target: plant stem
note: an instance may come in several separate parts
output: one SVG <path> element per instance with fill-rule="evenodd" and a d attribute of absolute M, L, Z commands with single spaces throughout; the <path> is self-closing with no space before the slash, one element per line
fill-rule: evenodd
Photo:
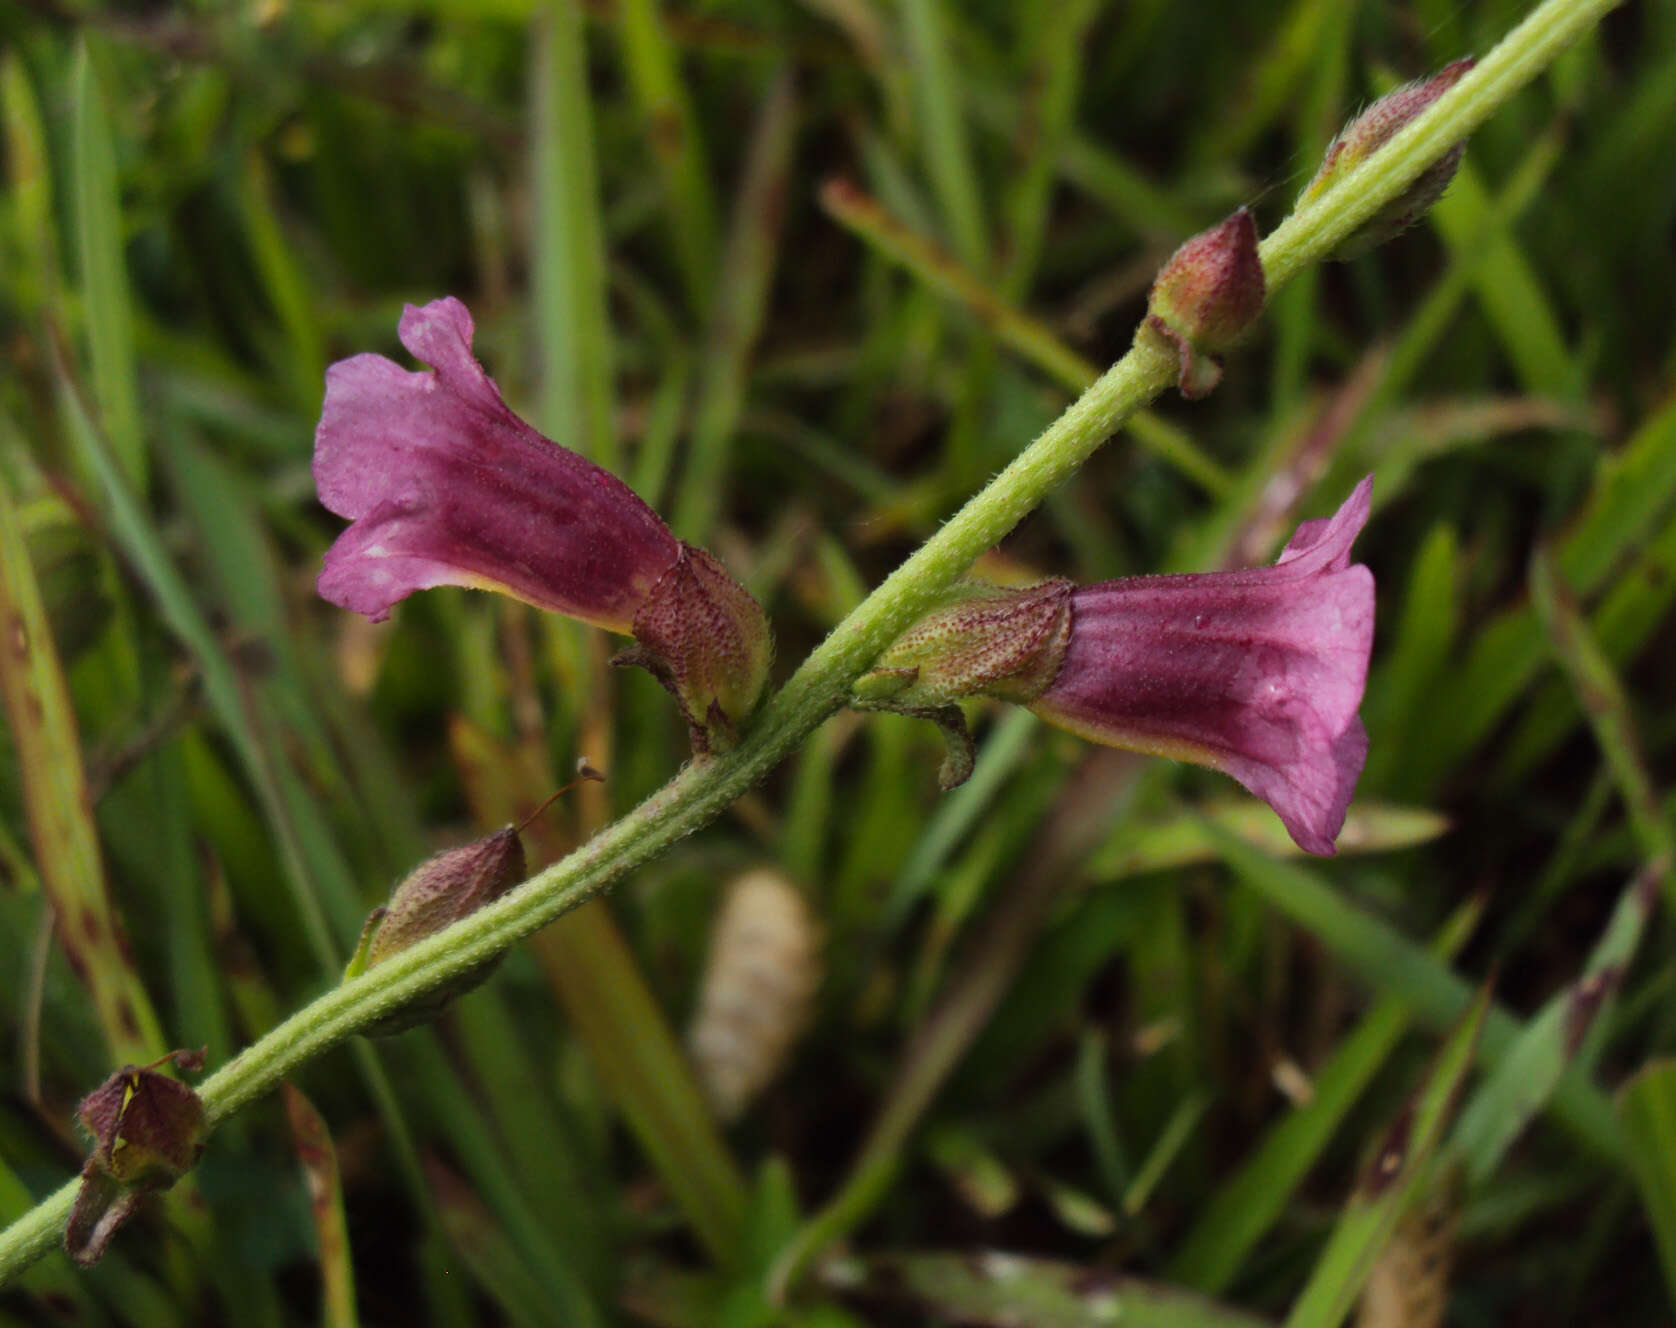
<path fill-rule="evenodd" d="M 937 534 L 910 557 L 812 653 L 779 693 L 767 703 L 741 746 L 728 753 L 695 761 L 645 802 L 564 859 L 494 903 L 316 998 L 198 1086 L 211 1127 L 276 1087 L 286 1076 L 389 1011 L 503 951 L 712 819 L 765 775 L 843 702 L 850 684 L 886 644 L 935 602 L 948 585 L 1082 463 L 1130 412 L 1165 389 L 1177 376 L 1173 357 L 1147 343 L 1131 350 Z M 56 1240 L 77 1188 L 72 1181 L 0 1234 L 0 1285 L 47 1251 Z"/>
<path fill-rule="evenodd" d="M 965 570 L 1076 470 L 1126 418 L 1175 382 L 1175 359 L 1144 338 L 1102 376 L 1028 447 L 842 622 L 764 707 L 738 749 L 695 761 L 635 810 L 565 858 L 491 905 L 321 995 L 198 1086 L 211 1126 L 270 1091 L 289 1074 L 376 1019 L 503 951 L 711 820 L 765 775 L 844 702 L 849 687 L 885 645 L 932 605 Z M 1271 292 L 1308 263 L 1318 260 L 1547 64 L 1617 0 L 1546 0 L 1467 76 L 1361 167 L 1279 227 L 1261 246 Z M 55 1244 L 76 1192 L 71 1181 L 0 1233 L 0 1286 Z"/>

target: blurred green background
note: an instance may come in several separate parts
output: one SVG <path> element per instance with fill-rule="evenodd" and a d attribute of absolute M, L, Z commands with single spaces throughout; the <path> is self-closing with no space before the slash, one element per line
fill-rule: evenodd
<path fill-rule="evenodd" d="M 1254 1324 L 1649 1324 L 1670 1322 L 1676 1227 L 1676 986 L 1670 943 L 1676 562 L 1676 2 L 1629 3 L 1477 132 L 1451 191 L 1421 227 L 1376 252 L 1294 280 L 1206 402 L 1160 401 L 1020 529 L 984 572 L 1084 579 L 1257 562 L 1372 470 L 1377 510 L 1357 549 L 1378 578 L 1380 624 L 1366 705 L 1372 752 L 1337 860 L 1299 860 L 1269 811 L 1207 772 L 1096 751 L 1017 712 L 978 707 L 975 779 L 939 798 L 936 730 L 900 717 L 842 715 L 724 820 L 533 940 L 431 1028 L 339 1049 L 217 1134 L 199 1169 L 85 1273 L 57 1254 L 0 1294 L 0 1324 Z M 1392 4 L 816 0 L 0 4 L 0 693 L 0 1221 L 79 1166 L 73 1104 L 118 1065 L 205 1044 L 213 1066 L 336 980 L 365 914 L 416 861 L 529 810 L 586 755 L 609 779 L 568 793 L 526 839 L 545 863 L 658 787 L 687 757 L 684 731 L 649 678 L 610 670 L 603 634 L 480 593 L 429 591 L 377 629 L 313 597 L 320 554 L 341 526 L 316 505 L 308 464 L 326 364 L 365 349 L 395 355 L 400 306 L 454 293 L 474 311 L 480 355 L 511 403 L 553 438 L 606 464 L 746 581 L 776 624 L 779 675 L 1127 346 L 1153 271 L 1180 241 L 1244 202 L 1271 229 L 1348 115 L 1397 82 L 1492 45 L 1529 7 L 1521 0 Z M 780 924 L 710 937 L 733 880 L 767 869 Z M 728 1122 L 706 1105 L 727 1073 L 764 1088 Z M 780 1308 L 763 1287 L 797 1265 Z"/>

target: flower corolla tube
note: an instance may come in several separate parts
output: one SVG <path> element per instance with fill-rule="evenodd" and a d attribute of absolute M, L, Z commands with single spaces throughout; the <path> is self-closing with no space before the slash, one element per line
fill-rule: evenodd
<path fill-rule="evenodd" d="M 709 553 L 678 540 L 654 511 L 611 472 L 543 437 L 512 411 L 472 353 L 473 321 L 462 302 L 447 296 L 423 306 L 407 306 L 398 325 L 401 342 L 428 370 L 408 371 L 380 354 L 359 354 L 330 366 L 312 469 L 322 504 L 352 522 L 327 552 L 317 588 L 325 599 L 378 621 L 411 592 L 444 584 L 496 590 L 638 640 L 624 660 L 649 666 L 680 703 L 701 749 L 729 745 L 758 700 L 767 677 L 772 642 L 761 609 Z"/>
<path fill-rule="evenodd" d="M 1370 512 L 1371 478 L 1361 482 L 1333 517 L 1303 522 L 1274 565 L 1238 571 L 1126 578 L 1078 587 L 1060 579 L 1021 589 L 969 586 L 908 630 L 855 685 L 855 704 L 935 717 L 955 728 L 949 709 L 959 697 L 990 696 L 1027 705 L 1046 721 L 1097 742 L 1217 768 L 1271 805 L 1301 849 L 1331 855 L 1367 752 L 1367 734 L 1358 716 L 1374 633 L 1374 583 L 1368 567 L 1350 563 L 1350 548 Z"/>
<path fill-rule="evenodd" d="M 1051 723 L 1100 742 L 1211 766 L 1231 776 L 1272 807 L 1300 847 L 1313 854 L 1331 854 L 1368 751 L 1367 733 L 1359 717 L 1374 629 L 1374 581 L 1367 566 L 1349 563 L 1351 544 L 1370 514 L 1371 478 L 1362 482 L 1333 517 L 1303 523 L 1272 566 L 1230 572 L 1128 578 L 1077 588 L 1070 596 L 1070 632 L 1062 665 L 1031 708 Z"/>

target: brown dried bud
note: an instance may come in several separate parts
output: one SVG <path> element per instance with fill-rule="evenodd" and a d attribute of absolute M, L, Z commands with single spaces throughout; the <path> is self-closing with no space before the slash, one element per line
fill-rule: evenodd
<path fill-rule="evenodd" d="M 1300 204 L 1314 199 L 1367 159 L 1449 90 L 1475 65 L 1473 57 L 1452 62 L 1432 76 L 1403 85 L 1373 103 L 1346 126 L 1330 146 L 1317 173 L 1300 196 Z M 1398 196 L 1392 199 L 1333 250 L 1332 258 L 1349 258 L 1390 239 L 1414 224 L 1442 195 L 1458 167 L 1465 148 L 1464 141 L 1453 146 L 1421 174 Z"/>
<path fill-rule="evenodd" d="M 695 750 L 701 753 L 731 748 L 755 708 L 765 686 L 772 655 L 772 637 L 761 607 L 711 554 L 683 542 L 679 558 L 660 579 L 636 613 L 632 629 L 638 645 L 616 656 L 613 664 L 645 666 L 676 699 L 689 725 Z"/>
<path fill-rule="evenodd" d="M 1180 362 L 1179 388 L 1186 398 L 1206 396 L 1222 377 L 1217 354 L 1231 347 L 1261 314 L 1267 294 L 1258 248 L 1256 227 L 1248 211 L 1243 207 L 1221 223 L 1185 241 L 1161 269 L 1152 287 L 1144 330 L 1163 337 L 1174 346 Z"/>
<path fill-rule="evenodd" d="M 91 1138 L 92 1148 L 82 1171 L 82 1181 L 65 1230 L 65 1248 L 80 1264 L 97 1262 L 116 1231 L 131 1217 L 146 1194 L 168 1188 L 197 1162 L 208 1130 L 203 1103 L 190 1087 L 150 1067 L 129 1066 L 116 1072 L 81 1102 L 76 1117 Z M 155 1064 L 171 1061 L 185 1069 L 201 1069 L 204 1052 L 174 1051 Z"/>
<path fill-rule="evenodd" d="M 515 827 L 508 826 L 482 839 L 434 855 L 409 874 L 394 890 L 388 904 L 370 915 L 344 977 L 352 978 L 494 901 L 527 875 L 525 854 Z M 451 978 L 443 985 L 376 1021 L 365 1030 L 369 1035 L 382 1036 L 400 1032 L 437 1016 L 453 999 L 485 981 L 499 961 L 499 956 Z"/>

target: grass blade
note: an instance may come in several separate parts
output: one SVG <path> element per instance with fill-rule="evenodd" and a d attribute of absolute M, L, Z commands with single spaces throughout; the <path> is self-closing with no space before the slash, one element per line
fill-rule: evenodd
<path fill-rule="evenodd" d="M 682 81 L 675 48 L 663 23 L 659 0 L 624 0 L 618 15 L 624 63 L 662 180 L 666 220 L 692 312 L 700 316 L 709 309 L 717 293 L 713 281 L 718 229 L 716 206 L 704 147 L 692 105 Z"/>
<path fill-rule="evenodd" d="M 1058 160 L 1073 119 L 1088 31 L 1098 12 L 1096 0 L 1074 0 L 1044 12 L 1025 6 L 1015 13 L 1019 39 L 1031 49 L 1025 94 L 1030 103 L 1014 147 L 1017 176 L 1005 199 L 1002 273 L 998 285 L 1004 296 L 1015 301 L 1024 298 L 1037 267 L 1048 220 Z"/>
<path fill-rule="evenodd" d="M 37 870 L 52 907 L 59 940 L 82 982 L 87 986 L 113 1060 L 147 1064 L 168 1049 L 149 997 L 127 951 L 123 925 L 110 895 L 82 759 L 77 721 L 10 488 L 0 475 L 0 628 L 4 634 L 5 666 L 0 668 L 0 694 L 19 759 L 23 794 Z"/>
<path fill-rule="evenodd" d="M 766 317 L 768 299 L 779 254 L 779 240 L 796 136 L 797 104 L 791 71 L 777 73 L 758 111 L 739 191 L 732 213 L 709 336 L 701 362 L 690 444 L 672 526 L 681 537 L 704 543 L 724 507 L 724 490 L 730 446 L 744 405 L 751 356 Z"/>
<path fill-rule="evenodd" d="M 1490 993 L 1486 987 L 1476 998 L 1464 1019 L 1439 1052 L 1424 1087 L 1392 1127 L 1370 1161 L 1356 1191 L 1286 1321 L 1286 1328 L 1336 1328 L 1351 1308 L 1378 1255 L 1431 1172 L 1430 1162 L 1449 1124 L 1471 1068 L 1490 1007 Z"/>
<path fill-rule="evenodd" d="M 735 1258 L 746 1204 L 746 1188 L 697 1085 L 685 1055 L 604 900 L 574 911 L 532 939 L 534 954 L 599 1075 L 701 1242 L 720 1263 Z M 486 826 L 511 823 L 523 810 L 517 753 L 481 730 L 456 721 L 450 739 L 480 821 Z M 540 821 L 526 832 L 538 847 L 531 864 L 561 858 L 563 847 Z"/>
<path fill-rule="evenodd" d="M 1409 1027 L 1412 1015 L 1400 1000 L 1386 995 L 1366 1014 L 1353 1032 L 1341 1041 L 1331 1060 L 1312 1078 L 1312 1099 L 1279 1121 L 1236 1174 L 1220 1186 L 1166 1267 L 1171 1279 L 1213 1295 L 1225 1289 L 1251 1250 L 1275 1222 L 1379 1068 L 1385 1063 Z M 1431 945 L 1432 953 L 1446 962 L 1466 943 L 1484 910 L 1483 899 L 1464 904 L 1443 927 Z"/>
<path fill-rule="evenodd" d="M 1111 836 L 1088 862 L 1088 877 L 1094 883 L 1115 882 L 1141 873 L 1213 861 L 1218 852 L 1204 828 L 1207 822 L 1220 826 L 1271 857 L 1298 857 L 1302 853 L 1266 807 L 1248 798 L 1220 798 L 1166 819 L 1138 822 Z M 1356 803 L 1349 810 L 1337 844 L 1340 854 L 1366 854 L 1397 851 L 1429 842 L 1447 833 L 1451 825 L 1446 817 L 1426 809 L 1375 803 Z"/>
<path fill-rule="evenodd" d="M 1531 563 L 1532 601 L 1553 650 L 1577 694 L 1626 805 L 1633 830 L 1644 856 L 1655 863 L 1667 893 L 1676 901 L 1676 830 L 1664 811 L 1641 752 L 1637 726 L 1621 682 L 1594 637 L 1572 595 L 1547 552 L 1539 549 Z"/>
<path fill-rule="evenodd" d="M 1364 983 L 1400 998 L 1422 1023 L 1434 1029 L 1448 1028 L 1473 1004 L 1473 989 L 1463 978 L 1376 918 L 1345 902 L 1313 872 L 1295 863 L 1269 860 L 1226 831 L 1207 823 L 1207 829 L 1221 856 L 1242 882 L 1319 939 Z M 1548 1105 L 1558 1121 L 1603 1158 L 1619 1159 L 1619 1140 L 1607 1099 L 1573 1070 L 1566 1071 Z M 1492 1066 L 1506 1057 L 1522 1026 L 1505 1010 L 1492 1006 L 1483 1031 L 1481 1052 Z"/>
<path fill-rule="evenodd" d="M 856 1276 L 855 1290 L 911 1301 L 936 1320 L 997 1328 L 1026 1323 L 1035 1328 L 1107 1328 L 1116 1323 L 1128 1328 L 1258 1328 L 1265 1320 L 1215 1303 L 1195 1293 L 1072 1264 L 989 1251 L 982 1253 L 906 1253 L 873 1256 L 840 1265 L 843 1274 Z"/>
<path fill-rule="evenodd" d="M 956 255 L 969 270 L 982 273 L 990 267 L 988 230 L 964 122 L 963 100 L 941 0 L 903 0 L 902 9 L 904 40 L 918 101 L 918 115 L 922 149 L 942 215 Z"/>
<path fill-rule="evenodd" d="M 606 299 L 606 276 L 582 13 L 576 0 L 549 0 L 538 13 L 531 35 L 530 104 L 532 169 L 535 200 L 534 289 L 538 343 L 543 353 L 537 425 L 563 445 L 612 470 L 617 469 L 611 332 Z"/>
<path fill-rule="evenodd" d="M 1618 1094 L 1618 1112 L 1627 1154 L 1632 1160 L 1630 1168 L 1650 1220 L 1672 1304 L 1676 1306 L 1676 1061 L 1661 1060 L 1644 1067 Z"/>
<path fill-rule="evenodd" d="M 330 1328 L 356 1328 L 357 1320 L 353 1270 L 336 1154 L 329 1131 L 315 1108 L 299 1090 L 287 1082 L 282 1091 L 294 1146 L 305 1174 L 315 1232 L 322 1285 L 319 1322 Z"/>
<path fill-rule="evenodd" d="M 1527 259 L 1506 227 L 1488 231 L 1485 224 L 1494 206 L 1471 157 L 1463 161 L 1445 196 L 1434 207 L 1428 217 L 1457 258 L 1468 243 L 1482 243 L 1486 249 L 1475 265 L 1473 280 L 1479 303 L 1499 336 L 1525 389 L 1531 393 L 1568 396 L 1576 394 L 1576 373 L 1556 317 Z"/>
<path fill-rule="evenodd" d="M 1588 960 L 1581 977 L 1552 998 L 1528 1024 L 1462 1112 L 1450 1142 L 1451 1151 L 1461 1156 L 1469 1183 L 1481 1184 L 1494 1172 L 1509 1146 L 1546 1102 L 1566 1066 L 1575 1059 L 1589 1031 L 1635 955 L 1657 897 L 1657 870 L 1648 870 L 1630 882 Z"/>
<path fill-rule="evenodd" d="M 102 426 L 130 484 L 142 493 L 146 490 L 148 469 L 140 420 L 134 338 L 114 150 L 109 133 L 114 120 L 106 104 L 92 51 L 85 39 L 77 49 L 72 80 L 73 124 L 72 177 L 81 284 L 94 393 Z"/>
<path fill-rule="evenodd" d="M 19 52 L 13 48 L 0 57 L 0 110 L 3 114 L 10 201 L 24 258 L 23 271 L 33 276 L 40 286 L 32 293 L 44 306 L 56 296 L 62 278 L 54 213 L 53 184 L 48 147 L 39 104 Z"/>
<path fill-rule="evenodd" d="M 1064 344 L 1050 328 L 1000 299 L 968 266 L 893 216 L 878 202 L 844 179 L 829 179 L 821 190 L 822 209 L 879 253 L 905 268 L 932 290 L 965 307 L 1006 346 L 1072 392 L 1084 391 L 1100 375 L 1097 367 Z M 1123 427 L 1134 440 L 1213 495 L 1228 493 L 1233 482 L 1227 470 L 1197 447 L 1187 435 L 1151 411 L 1139 411 Z"/>

